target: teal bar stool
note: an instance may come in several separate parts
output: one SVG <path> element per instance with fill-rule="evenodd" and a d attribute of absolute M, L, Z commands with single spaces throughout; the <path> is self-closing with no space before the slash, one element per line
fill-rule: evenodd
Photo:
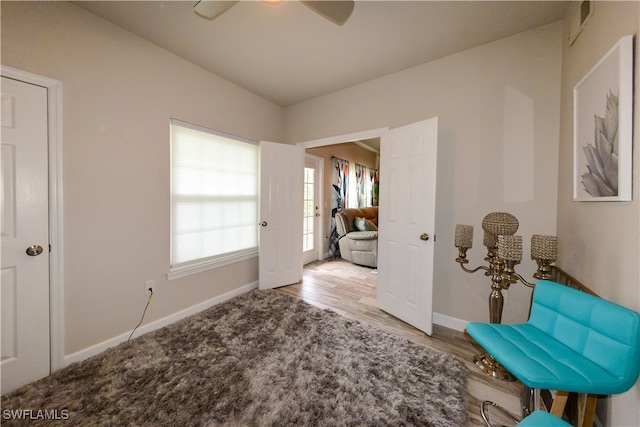
<path fill-rule="evenodd" d="M 618 394 L 629 390 L 637 381 L 640 371 L 640 314 L 634 311 L 603 299 L 548 280 L 541 280 L 536 283 L 529 320 L 525 323 L 512 325 L 472 322 L 468 324 L 466 330 L 472 338 L 527 387 L 534 390 L 534 406 L 526 411 L 525 416 L 540 408 L 539 389 L 558 390 L 550 411 L 559 421 L 563 415 L 569 392 L 588 394 L 583 426 L 592 427 L 598 395 Z M 553 421 L 546 416 L 538 414 L 533 420 L 543 417 Z"/>
<path fill-rule="evenodd" d="M 549 413 L 544 411 L 539 410 L 535 411 L 524 419 L 517 425 L 520 427 L 572 427 L 571 425 L 559 418 Z"/>
<path fill-rule="evenodd" d="M 539 410 L 535 411 L 522 420 L 520 421 L 512 414 L 508 412 L 503 408 L 493 402 L 488 401 L 484 401 L 481 405 L 482 418 L 487 426 L 491 427 L 493 426 L 487 417 L 487 407 L 492 407 L 501 412 L 503 416 L 510 419 L 515 426 L 522 427 L 573 427 L 563 420 L 545 411 Z"/>
<path fill-rule="evenodd" d="M 525 426 L 532 427 L 573 427 L 563 420 L 545 411 L 539 410 L 535 411 L 523 419 L 519 421 L 517 417 L 507 411 L 499 405 L 490 401 L 484 401 L 481 405 L 481 412 L 483 420 L 488 427 L 493 427 L 493 425 L 488 418 L 487 413 L 488 412 L 487 408 L 492 407 L 501 413 L 503 417 L 510 419 L 513 424 L 519 427 Z"/>

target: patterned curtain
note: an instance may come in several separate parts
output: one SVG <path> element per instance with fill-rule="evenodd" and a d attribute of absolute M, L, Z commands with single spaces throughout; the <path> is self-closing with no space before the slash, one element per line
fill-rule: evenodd
<path fill-rule="evenodd" d="M 372 206 L 369 203 L 370 199 L 369 195 L 370 194 L 371 187 L 369 183 L 367 171 L 367 167 L 356 163 L 355 165 L 356 187 L 356 193 L 357 207 L 359 208 L 368 206 Z"/>
<path fill-rule="evenodd" d="M 378 171 L 374 169 L 355 163 L 356 187 L 357 207 L 361 207 L 378 206 Z"/>
<path fill-rule="evenodd" d="M 349 161 L 341 159 L 332 156 L 332 165 L 331 206 L 330 229 L 331 231 L 329 239 L 329 252 L 332 257 L 340 257 L 340 250 L 338 244 L 338 236 L 336 227 L 335 216 L 337 212 L 343 209 L 347 206 L 348 183 L 349 175 Z"/>
<path fill-rule="evenodd" d="M 374 169 L 369 169 L 369 181 L 371 186 L 370 197 L 371 202 L 370 206 L 378 206 L 379 185 L 378 174 L 378 170 Z"/>

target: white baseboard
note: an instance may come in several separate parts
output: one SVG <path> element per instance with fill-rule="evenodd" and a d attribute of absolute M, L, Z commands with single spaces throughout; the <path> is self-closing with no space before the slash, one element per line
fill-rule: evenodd
<path fill-rule="evenodd" d="M 180 311 L 142 326 L 137 329 L 134 335 L 136 337 L 163 327 L 189 316 L 195 314 L 232 298 L 236 296 L 258 288 L 258 281 L 248 284 L 219 296 L 213 298 Z M 64 366 L 87 359 L 123 342 L 128 340 L 131 330 L 125 333 L 79 351 L 71 354 L 64 357 Z"/>
<path fill-rule="evenodd" d="M 213 306 L 228 300 L 234 297 L 258 288 L 258 282 L 256 281 L 226 293 L 180 311 L 142 326 L 137 329 L 134 335 L 136 337 L 163 327 L 189 316 L 195 314 Z M 87 359 L 123 342 L 128 340 L 131 330 L 125 333 L 109 339 L 71 354 L 64 357 L 64 366 Z M 460 319 L 433 312 L 433 323 L 459 331 L 464 331 L 468 322 Z"/>
<path fill-rule="evenodd" d="M 466 329 L 467 321 L 449 316 L 433 312 L 433 323 L 442 326 L 462 332 Z"/>

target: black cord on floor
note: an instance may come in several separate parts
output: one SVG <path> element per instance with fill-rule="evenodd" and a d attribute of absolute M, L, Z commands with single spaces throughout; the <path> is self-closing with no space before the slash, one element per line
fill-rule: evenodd
<path fill-rule="evenodd" d="M 150 303 L 151 299 L 153 295 L 153 291 L 152 289 L 148 289 L 150 290 L 150 294 L 149 296 L 145 307 L 140 321 L 136 327 L 134 328 L 129 337 L 127 340 L 128 341 L 130 340 L 133 334 L 141 324 L 143 321 L 145 314 Z"/>

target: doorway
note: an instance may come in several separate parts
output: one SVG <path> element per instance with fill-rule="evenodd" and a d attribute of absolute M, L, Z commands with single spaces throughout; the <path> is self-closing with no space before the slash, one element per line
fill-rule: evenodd
<path fill-rule="evenodd" d="M 377 301 L 379 308 L 431 335 L 432 329 L 433 256 L 435 202 L 435 191 L 437 144 L 437 117 L 392 129 L 383 128 L 370 131 L 299 143 L 304 149 L 379 137 L 381 142 L 380 159 L 380 187 L 378 249 Z"/>
<path fill-rule="evenodd" d="M 324 176 L 320 178 L 320 187 L 317 202 L 315 206 L 319 207 L 316 218 L 321 219 L 319 227 L 324 231 L 316 237 L 322 238 L 316 240 L 320 250 L 317 259 L 322 260 L 339 256 L 338 239 L 334 217 L 339 210 L 350 208 L 359 208 L 377 206 L 377 197 L 374 198 L 373 183 L 377 181 L 377 173 L 379 162 L 379 150 L 380 138 L 369 138 L 365 140 L 349 141 L 342 141 L 328 145 L 306 148 L 306 156 L 323 160 L 323 165 L 320 169 Z"/>
<path fill-rule="evenodd" d="M 315 219 L 320 221 L 317 235 L 318 255 L 317 260 L 305 264 L 302 283 L 295 285 L 300 287 L 300 292 L 311 292 L 318 287 L 329 286 L 334 291 L 347 287 L 346 293 L 352 292 L 362 296 L 359 302 L 367 306 L 376 307 L 375 297 L 377 284 L 377 272 L 375 268 L 360 266 L 339 258 L 333 258 L 330 247 L 331 219 L 332 205 L 334 201 L 332 197 L 332 156 L 353 160 L 353 163 L 363 163 L 375 169 L 379 168 L 379 145 L 380 137 L 387 129 L 378 129 L 373 131 L 307 142 L 302 144 L 305 148 L 306 158 L 317 159 L 321 160 L 319 181 L 316 206 L 320 207 L 320 216 Z M 357 204 L 355 168 L 352 176 L 348 176 L 349 183 L 354 185 L 348 191 L 354 195 L 353 202 Z M 373 156 L 374 160 L 366 160 L 366 156 Z M 344 277 L 350 277 L 348 287 Z M 353 276 L 357 276 L 356 280 L 352 282 Z"/>

